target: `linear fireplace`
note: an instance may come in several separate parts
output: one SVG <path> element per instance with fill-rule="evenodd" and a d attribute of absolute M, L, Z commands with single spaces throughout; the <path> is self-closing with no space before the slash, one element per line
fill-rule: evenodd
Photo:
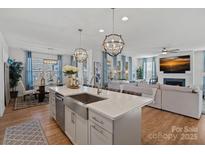
<path fill-rule="evenodd" d="M 181 86 L 185 87 L 185 79 L 171 78 L 164 78 L 164 84 L 170 85 Z"/>

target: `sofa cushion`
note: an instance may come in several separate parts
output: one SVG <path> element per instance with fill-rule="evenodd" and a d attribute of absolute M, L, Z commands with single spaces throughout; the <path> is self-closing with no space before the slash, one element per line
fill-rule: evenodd
<path fill-rule="evenodd" d="M 109 83 L 108 85 L 108 89 L 113 90 L 119 90 L 120 92 L 120 84 L 118 83 Z"/>
<path fill-rule="evenodd" d="M 150 84 L 144 83 L 140 83 L 139 82 L 138 87 L 151 88 L 158 88 L 159 89 L 160 88 L 160 84 L 159 83 L 155 84 Z"/>
<path fill-rule="evenodd" d="M 173 85 L 160 85 L 160 89 L 162 90 L 166 90 L 177 91 L 183 92 L 192 93 L 193 89 L 188 87 L 173 86 L 171 86 Z"/>
<path fill-rule="evenodd" d="M 126 84 L 124 85 L 123 86 L 123 90 L 126 91 L 132 92 L 140 94 L 143 94 L 152 95 L 152 88 L 150 87 L 143 87 L 131 85 Z"/>

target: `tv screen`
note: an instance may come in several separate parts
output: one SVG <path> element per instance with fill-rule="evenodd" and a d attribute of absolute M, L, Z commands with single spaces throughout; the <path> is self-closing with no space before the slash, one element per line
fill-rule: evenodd
<path fill-rule="evenodd" d="M 190 71 L 190 55 L 186 55 L 184 56 L 169 57 L 167 58 L 160 58 L 160 71 L 163 71 L 165 73 L 185 73 L 186 71 Z"/>

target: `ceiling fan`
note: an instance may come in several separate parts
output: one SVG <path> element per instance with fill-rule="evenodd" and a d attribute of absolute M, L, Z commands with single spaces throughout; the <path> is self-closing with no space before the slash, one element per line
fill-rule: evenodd
<path fill-rule="evenodd" d="M 179 50 L 180 52 L 180 49 L 168 49 L 165 47 L 163 47 L 161 51 L 161 54 L 165 55 L 169 53 L 178 53 Z"/>

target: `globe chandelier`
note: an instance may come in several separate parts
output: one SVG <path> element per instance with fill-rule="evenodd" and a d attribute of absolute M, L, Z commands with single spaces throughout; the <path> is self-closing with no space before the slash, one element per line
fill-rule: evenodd
<path fill-rule="evenodd" d="M 104 40 L 103 43 L 103 47 L 106 53 L 107 52 L 110 56 L 114 56 L 112 57 L 116 56 L 121 53 L 123 49 L 125 44 L 123 39 L 121 35 L 115 33 L 114 30 L 114 8 L 112 8 L 112 14 L 113 12 L 112 21 L 113 25 L 112 30 L 112 34 L 106 35 Z"/>
<path fill-rule="evenodd" d="M 82 48 L 81 45 L 81 37 L 82 29 L 78 29 L 78 30 L 80 33 L 80 45 L 78 49 L 77 47 L 74 51 L 74 55 L 73 55 L 77 62 L 82 63 L 87 61 L 88 55 L 86 49 Z"/>

